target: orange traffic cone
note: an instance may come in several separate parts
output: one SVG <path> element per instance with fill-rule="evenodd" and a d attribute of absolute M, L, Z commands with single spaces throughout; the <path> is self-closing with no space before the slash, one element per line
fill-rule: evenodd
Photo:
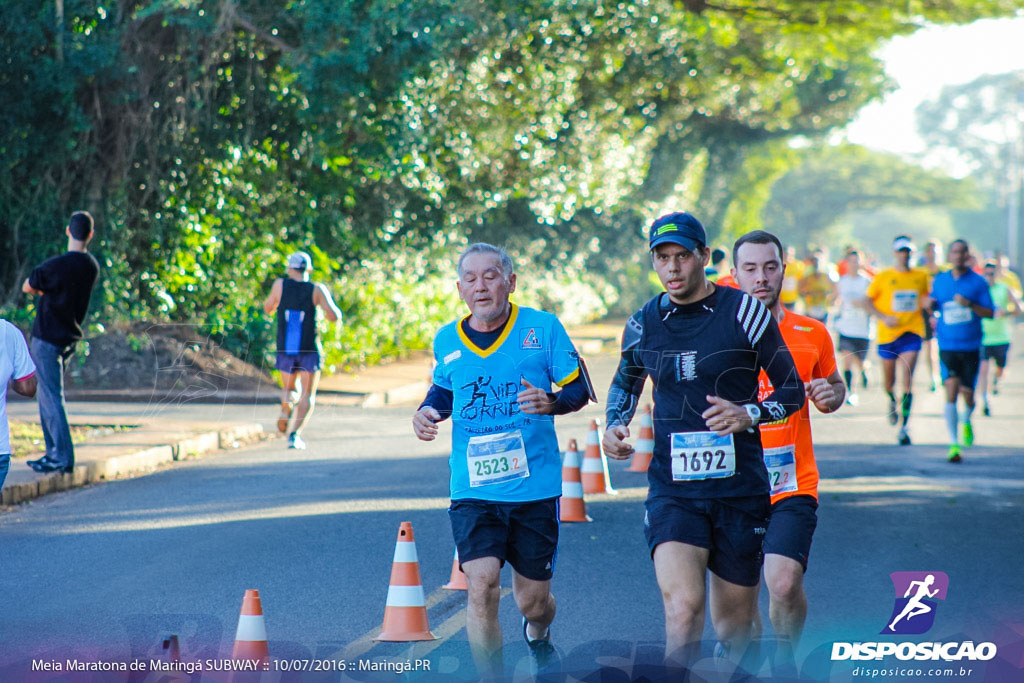
<path fill-rule="evenodd" d="M 410 522 L 402 522 L 398 533 L 381 634 L 375 640 L 393 642 L 435 640 L 436 638 L 430 631 L 412 526 Z"/>
<path fill-rule="evenodd" d="M 466 575 L 461 571 L 459 564 L 457 547 L 456 548 L 449 582 L 442 587 L 449 590 L 468 590 Z"/>
<path fill-rule="evenodd" d="M 580 469 L 580 459 L 576 439 L 571 439 L 563 460 L 562 473 L 562 494 L 559 505 L 561 522 L 589 522 L 593 521 L 586 513 Z"/>
<path fill-rule="evenodd" d="M 232 659 L 241 660 L 260 660 L 264 663 L 269 663 L 269 655 L 266 630 L 259 591 L 254 589 L 250 589 L 245 592 L 240 613 L 232 655 Z"/>
<path fill-rule="evenodd" d="M 640 431 L 639 438 L 636 444 L 635 452 L 630 465 L 626 470 L 633 472 L 646 472 L 653 457 L 654 440 L 653 423 L 650 403 L 644 408 L 640 421 Z"/>
<path fill-rule="evenodd" d="M 605 457 L 601 450 L 597 422 L 592 420 L 587 437 L 586 446 L 581 471 L 582 484 L 584 493 L 606 493 L 613 494 L 618 493 L 612 488 Z"/>

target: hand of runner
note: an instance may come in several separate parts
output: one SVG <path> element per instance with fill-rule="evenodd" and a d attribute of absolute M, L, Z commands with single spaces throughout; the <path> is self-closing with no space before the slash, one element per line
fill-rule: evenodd
<path fill-rule="evenodd" d="M 521 383 L 525 388 L 516 396 L 523 413 L 537 415 L 542 415 L 551 414 L 553 407 L 553 402 L 545 391 L 530 384 L 525 378 L 521 378 Z"/>
<path fill-rule="evenodd" d="M 436 436 L 438 432 L 437 422 L 441 420 L 441 416 L 437 410 L 431 407 L 427 406 L 418 411 L 413 417 L 413 427 L 415 435 L 421 440 L 426 441 L 432 441 Z"/>
<path fill-rule="evenodd" d="M 738 433 L 753 427 L 752 421 L 743 406 L 731 402 L 716 396 L 706 396 L 711 406 L 701 414 L 708 429 L 720 436 Z"/>
<path fill-rule="evenodd" d="M 972 303 L 969 299 L 961 294 L 954 294 L 954 301 L 961 306 L 966 307 L 971 307 Z"/>
<path fill-rule="evenodd" d="M 805 392 L 808 400 L 812 402 L 819 411 L 823 413 L 828 413 L 833 411 L 833 404 L 835 400 L 835 392 L 831 384 L 824 378 L 817 378 L 809 382 L 804 384 Z"/>
<path fill-rule="evenodd" d="M 602 445 L 605 455 L 613 459 L 622 460 L 629 458 L 634 454 L 634 448 L 624 441 L 631 435 L 627 426 L 619 425 L 605 430 L 602 441 Z"/>
<path fill-rule="evenodd" d="M 892 315 L 883 316 L 883 322 L 889 327 L 898 327 L 900 323 L 899 317 Z"/>

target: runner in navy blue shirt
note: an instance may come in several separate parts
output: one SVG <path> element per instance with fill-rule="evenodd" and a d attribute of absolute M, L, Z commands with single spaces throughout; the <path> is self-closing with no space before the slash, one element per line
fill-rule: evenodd
<path fill-rule="evenodd" d="M 664 602 L 666 618 L 666 663 L 685 667 L 698 655 L 705 611 L 705 569 L 712 570 L 710 592 L 714 630 L 725 651 L 741 657 L 751 636 L 762 558 L 762 546 L 770 508 L 769 486 L 757 424 L 762 420 L 781 420 L 801 409 L 805 399 L 804 388 L 776 323 L 763 303 L 744 292 L 708 283 L 704 270 L 710 255 L 703 226 L 689 213 L 673 213 L 655 220 L 649 232 L 653 266 L 667 291 L 653 298 L 629 319 L 623 334 L 621 361 L 609 391 L 604 449 L 609 457 L 623 460 L 634 452 L 625 440 L 646 377 L 651 377 L 654 388 L 654 456 L 648 471 L 650 490 L 646 505 L 645 530 Z M 765 371 L 776 391 L 758 402 L 759 370 Z"/>
<path fill-rule="evenodd" d="M 941 375 L 946 392 L 944 413 L 950 440 L 948 458 L 950 462 L 962 462 L 959 436 L 958 421 L 962 423 L 963 446 L 968 447 L 973 444 L 974 436 L 971 419 L 975 405 L 974 389 L 978 373 L 983 334 L 981 318 L 992 318 L 994 306 L 987 281 L 968 266 L 970 254 L 968 243 L 961 238 L 950 243 L 948 254 L 951 270 L 937 273 L 933 281 L 930 296 L 932 307 L 938 316 L 935 335 L 938 342 Z M 964 398 L 964 410 L 958 417 L 957 408 L 958 394 Z"/>

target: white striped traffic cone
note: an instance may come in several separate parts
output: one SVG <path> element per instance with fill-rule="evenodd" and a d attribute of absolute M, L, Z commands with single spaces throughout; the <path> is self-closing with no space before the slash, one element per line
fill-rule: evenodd
<path fill-rule="evenodd" d="M 396 642 L 433 640 L 437 638 L 430 631 L 412 526 L 410 522 L 402 522 L 398 533 L 381 634 L 374 639 L 379 641 Z"/>
<path fill-rule="evenodd" d="M 239 660 L 259 660 L 265 663 L 269 663 L 269 655 L 266 630 L 259 591 L 254 589 L 250 589 L 245 592 L 240 613 L 232 655 L 232 659 Z"/>
<path fill-rule="evenodd" d="M 576 439 L 571 439 L 563 460 L 562 473 L 562 494 L 559 505 L 560 522 L 591 522 L 592 520 L 586 513 L 580 470 L 580 459 Z"/>
<path fill-rule="evenodd" d="M 597 422 L 593 419 L 588 432 L 581 472 L 582 484 L 584 493 L 601 493 L 616 494 L 617 492 L 612 488 L 606 459 L 601 449 Z"/>
<path fill-rule="evenodd" d="M 459 564 L 457 547 L 454 554 L 453 563 L 449 583 L 442 587 L 449 590 L 468 590 L 468 586 L 466 576 L 462 571 Z"/>
<path fill-rule="evenodd" d="M 654 439 L 652 414 L 650 404 L 645 406 L 641 415 L 640 422 L 640 432 L 631 464 L 626 471 L 637 472 L 646 472 L 653 457 Z"/>

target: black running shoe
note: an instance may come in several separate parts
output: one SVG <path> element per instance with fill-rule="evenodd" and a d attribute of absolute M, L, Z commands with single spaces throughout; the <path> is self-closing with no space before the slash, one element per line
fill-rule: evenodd
<path fill-rule="evenodd" d="M 524 616 L 523 621 L 523 635 L 535 664 L 535 673 L 539 672 L 558 662 L 559 658 L 557 653 L 550 641 L 550 626 L 544 638 L 531 640 L 527 635 L 528 621 Z"/>

